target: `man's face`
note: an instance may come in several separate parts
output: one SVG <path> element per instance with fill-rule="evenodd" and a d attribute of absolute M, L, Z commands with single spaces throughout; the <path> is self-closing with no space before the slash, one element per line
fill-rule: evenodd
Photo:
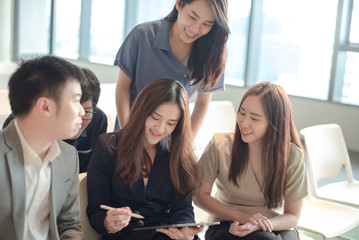
<path fill-rule="evenodd" d="M 82 116 L 84 116 L 85 112 L 80 102 L 82 92 L 80 84 L 78 81 L 73 80 L 69 79 L 66 84 L 64 88 L 59 102 L 57 105 L 57 111 L 54 128 L 58 131 L 59 139 L 69 139 L 77 135 L 82 126 Z"/>

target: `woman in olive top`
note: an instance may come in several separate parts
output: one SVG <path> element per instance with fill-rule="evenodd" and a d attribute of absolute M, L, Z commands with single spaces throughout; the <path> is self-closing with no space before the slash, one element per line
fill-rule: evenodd
<path fill-rule="evenodd" d="M 202 184 L 195 198 L 195 203 L 211 214 L 211 221 L 216 220 L 221 221 L 221 225 L 209 227 L 206 233 L 206 239 L 224 239 L 228 240 L 245 239 L 253 239 L 257 240 L 268 239 L 298 240 L 297 234 L 293 229 L 298 222 L 304 198 L 307 194 L 304 154 L 299 137 L 294 125 L 289 98 L 282 88 L 270 82 L 263 82 L 255 85 L 246 92 L 239 106 L 235 133 L 216 134 L 206 148 L 200 160 L 203 172 Z M 215 180 L 218 190 L 214 197 L 210 196 L 212 187 Z M 277 209 L 283 207 L 282 212 Z"/>

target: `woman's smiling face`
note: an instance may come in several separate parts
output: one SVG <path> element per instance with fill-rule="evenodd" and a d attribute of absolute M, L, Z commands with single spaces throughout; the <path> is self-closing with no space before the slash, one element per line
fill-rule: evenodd
<path fill-rule="evenodd" d="M 176 103 L 168 102 L 162 104 L 156 108 L 154 112 L 146 118 L 145 127 L 145 144 L 154 145 L 160 142 L 164 138 L 170 135 L 174 131 L 181 116 L 180 108 Z"/>
<path fill-rule="evenodd" d="M 178 12 L 177 19 L 175 23 L 176 29 L 177 34 L 179 34 L 179 38 L 185 43 L 190 44 L 199 38 L 206 34 L 211 30 L 213 25 L 215 22 L 215 17 L 208 0 L 197 0 L 185 5 L 181 7 L 178 0 L 177 0 L 176 4 L 176 8 Z"/>
<path fill-rule="evenodd" d="M 261 101 L 259 97 L 249 95 L 243 102 L 237 115 L 237 122 L 241 133 L 241 137 L 243 141 L 249 144 L 257 142 L 260 143 L 265 135 L 267 131 L 269 125 L 265 115 L 264 109 Z"/>

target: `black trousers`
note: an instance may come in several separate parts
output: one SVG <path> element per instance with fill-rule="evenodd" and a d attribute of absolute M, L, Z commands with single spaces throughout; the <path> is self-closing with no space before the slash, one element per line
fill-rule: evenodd
<path fill-rule="evenodd" d="M 167 235 L 157 232 L 154 230 L 147 230 L 149 231 L 143 230 L 145 231 L 133 231 L 123 236 L 114 236 L 108 237 L 104 236 L 103 235 L 102 240 L 140 240 L 140 239 L 147 240 L 170 240 L 170 239 Z"/>
<path fill-rule="evenodd" d="M 276 231 L 271 232 L 257 231 L 247 235 L 243 237 L 239 237 L 235 236 L 230 233 L 229 232 L 230 224 L 232 224 L 228 221 L 224 221 L 219 225 L 210 226 L 206 232 L 205 237 L 206 240 L 299 240 L 296 231 L 292 230 Z"/>

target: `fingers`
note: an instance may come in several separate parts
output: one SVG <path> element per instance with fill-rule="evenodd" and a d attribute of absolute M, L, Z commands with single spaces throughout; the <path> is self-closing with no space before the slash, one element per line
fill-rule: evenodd
<path fill-rule="evenodd" d="M 203 231 L 204 227 L 204 225 L 202 225 L 200 226 L 188 227 L 188 233 L 189 231 L 190 235 L 194 235 L 193 236 L 202 231 Z"/>
<path fill-rule="evenodd" d="M 257 225 L 263 231 L 265 231 L 272 232 L 273 228 L 273 227 L 269 219 L 266 217 L 260 214 L 256 214 L 254 215 L 253 215 L 249 218 L 249 222 L 252 224 Z"/>
<path fill-rule="evenodd" d="M 166 229 L 164 228 L 159 228 L 161 229 L 156 229 L 157 232 L 160 232 L 166 235 L 172 239 L 181 239 L 177 237 L 180 237 L 178 236 L 179 234 L 175 232 L 175 230 Z"/>
<path fill-rule="evenodd" d="M 232 233 L 233 235 L 233 232 L 237 231 L 239 226 L 240 226 L 240 223 L 236 221 L 232 223 L 229 230 L 231 234 Z"/>
<path fill-rule="evenodd" d="M 123 208 L 118 208 L 110 210 L 107 211 L 105 221 L 105 225 L 108 231 L 111 232 L 115 232 L 119 231 L 128 225 L 131 219 L 131 210 L 127 207 Z"/>
<path fill-rule="evenodd" d="M 248 222 L 247 223 L 242 225 L 238 222 L 233 222 L 235 223 L 232 223 L 229 229 L 229 233 L 231 233 L 231 234 L 239 237 L 243 237 L 252 232 L 256 230 L 255 229 L 256 225 L 254 225 Z"/>
<path fill-rule="evenodd" d="M 261 216 L 263 217 L 261 217 L 255 220 L 258 222 L 258 226 L 264 231 L 266 231 L 271 232 L 273 228 L 269 220 L 270 219 L 266 219 L 268 218 Z"/>
<path fill-rule="evenodd" d="M 250 229 L 251 227 L 256 226 L 251 223 L 247 222 L 247 223 L 242 225 L 238 222 L 233 222 L 230 227 L 230 231 L 236 232 L 240 232 L 245 231 Z"/>
<path fill-rule="evenodd" d="M 159 228 L 161 229 L 156 229 L 157 232 L 160 232 L 166 235 L 172 239 L 183 239 L 182 233 L 176 228 L 167 228 L 169 229 L 163 228 Z"/>
<path fill-rule="evenodd" d="M 175 228 L 174 227 L 166 229 L 165 228 L 157 229 L 155 230 L 158 232 L 164 233 L 172 239 L 193 239 L 195 234 L 202 231 L 204 228 L 203 224 L 202 226 L 196 227 L 198 226 L 193 227 L 189 227 Z"/>
<path fill-rule="evenodd" d="M 266 220 L 261 223 L 264 225 L 264 226 L 266 230 L 266 231 L 271 232 L 273 231 L 273 227 L 270 220 L 268 219 L 266 219 Z M 263 231 L 265 231 L 264 229 Z"/>

